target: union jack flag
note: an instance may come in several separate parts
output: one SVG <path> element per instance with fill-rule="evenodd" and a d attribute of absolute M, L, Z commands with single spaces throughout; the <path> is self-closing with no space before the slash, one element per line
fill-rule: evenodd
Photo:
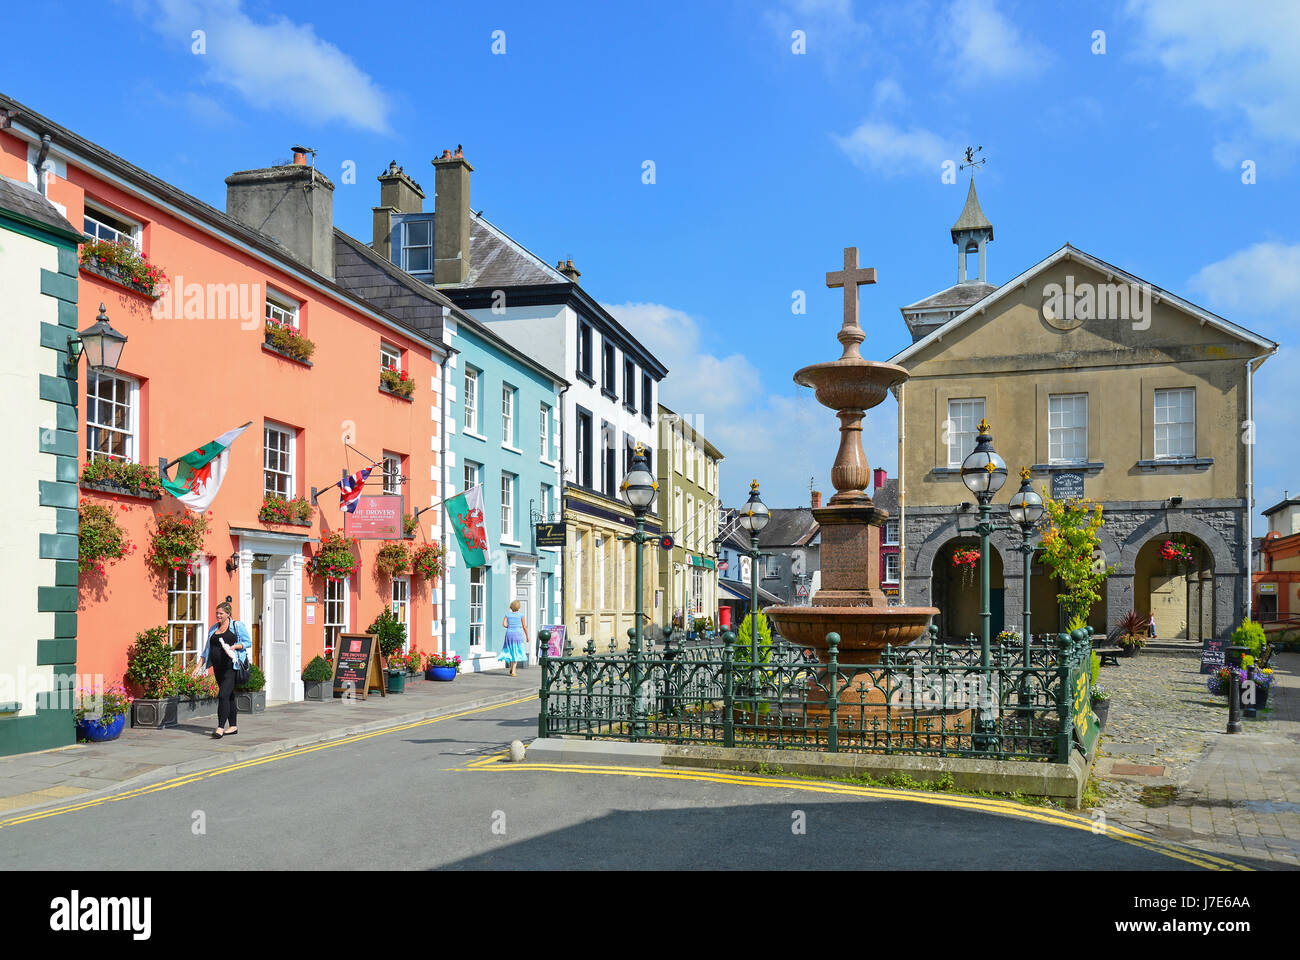
<path fill-rule="evenodd" d="M 338 483 L 341 491 L 340 500 L 340 508 L 350 513 L 354 512 L 358 501 L 363 491 L 365 481 L 374 467 L 367 467 L 350 476 L 345 478 Z"/>

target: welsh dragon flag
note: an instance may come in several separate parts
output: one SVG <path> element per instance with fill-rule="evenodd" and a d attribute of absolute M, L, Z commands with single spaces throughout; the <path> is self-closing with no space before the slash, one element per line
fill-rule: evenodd
<path fill-rule="evenodd" d="M 214 440 L 179 458 L 176 463 L 175 479 L 170 479 L 164 474 L 160 479 L 165 489 L 180 501 L 192 512 L 201 513 L 206 511 L 218 493 L 228 466 L 228 448 L 249 424 L 245 425 L 222 434 Z"/>
<path fill-rule="evenodd" d="M 482 485 L 471 488 L 443 502 L 457 536 L 462 555 L 468 567 L 486 566 L 489 549 L 484 519 L 484 505 Z"/>

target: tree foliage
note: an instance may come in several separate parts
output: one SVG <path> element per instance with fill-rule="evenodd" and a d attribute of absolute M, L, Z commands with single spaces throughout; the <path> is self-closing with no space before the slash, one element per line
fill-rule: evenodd
<path fill-rule="evenodd" d="M 1087 621 L 1092 606 L 1101 600 L 1101 588 L 1115 567 L 1098 567 L 1093 554 L 1101 546 L 1097 533 L 1104 524 L 1101 504 L 1086 500 L 1057 500 L 1044 497 L 1044 515 L 1048 524 L 1041 543 L 1041 559 L 1065 590 L 1056 596 L 1069 616 Z"/>

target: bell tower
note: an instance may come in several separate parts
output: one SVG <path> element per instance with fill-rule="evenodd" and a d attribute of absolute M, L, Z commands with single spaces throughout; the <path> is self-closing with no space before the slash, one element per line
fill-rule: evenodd
<path fill-rule="evenodd" d="M 951 229 L 951 236 L 958 249 L 958 283 L 979 282 L 987 283 L 986 260 L 986 246 L 994 239 L 993 228 L 981 209 L 972 176 L 965 205 L 958 219 Z M 969 276 L 968 259 L 972 253 L 978 256 L 977 276 Z"/>

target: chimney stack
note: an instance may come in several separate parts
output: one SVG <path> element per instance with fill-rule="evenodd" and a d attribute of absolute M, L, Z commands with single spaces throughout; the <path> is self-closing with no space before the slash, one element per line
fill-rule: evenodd
<path fill-rule="evenodd" d="M 390 261 L 397 262 L 392 255 L 393 219 L 395 215 L 423 212 L 423 202 L 425 195 L 419 184 L 406 174 L 393 160 L 385 171 L 377 177 L 380 184 L 380 205 L 372 209 L 372 249 Z"/>
<path fill-rule="evenodd" d="M 564 275 L 572 283 L 577 284 L 578 279 L 581 275 L 580 271 L 575 267 L 572 258 L 565 261 L 557 262 L 556 270 Z"/>
<path fill-rule="evenodd" d="M 294 145 L 292 164 L 235 172 L 227 178 L 227 214 L 250 228 L 273 237 L 295 257 L 317 273 L 332 280 L 334 276 L 334 247 L 332 197 L 334 185 L 327 177 L 307 161 L 308 148 Z"/>
<path fill-rule="evenodd" d="M 811 492 L 811 505 L 812 509 L 819 509 L 822 505 L 822 493 L 815 490 Z"/>
<path fill-rule="evenodd" d="M 885 485 L 887 478 L 887 471 L 883 468 L 877 468 L 873 471 L 874 479 L 874 489 L 877 490 L 881 489 Z"/>
<path fill-rule="evenodd" d="M 443 156 L 432 161 L 435 168 L 434 273 L 434 285 L 461 283 L 468 274 L 470 238 L 470 174 L 474 169 L 464 158 L 462 147 L 458 145 L 454 154 L 449 150 L 444 150 Z"/>

